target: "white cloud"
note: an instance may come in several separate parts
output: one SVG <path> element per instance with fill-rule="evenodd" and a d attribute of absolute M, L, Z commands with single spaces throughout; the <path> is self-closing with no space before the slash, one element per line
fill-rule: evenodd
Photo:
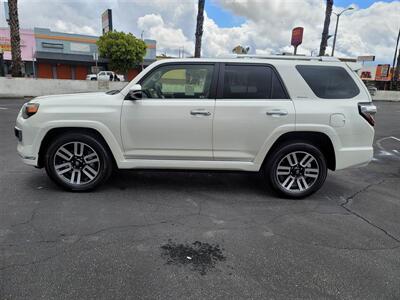
<path fill-rule="evenodd" d="M 74 33 L 78 32 L 81 34 L 92 35 L 96 35 L 96 33 L 95 29 L 89 26 L 79 26 L 70 22 L 66 22 L 62 20 L 57 20 L 55 23 L 54 30 L 62 32 L 70 33 Z"/>
<path fill-rule="evenodd" d="M 289 44 L 290 42 L 291 29 L 297 26 L 304 26 L 304 40 L 299 49 L 300 53 L 310 54 L 311 50 L 319 48 L 325 11 L 325 1 L 315 0 L 291 1 L 229 0 L 219 0 L 220 5 L 238 15 L 246 17 L 247 22 L 238 28 L 232 29 L 234 36 L 236 29 L 247 33 L 247 37 L 238 42 L 244 44 L 252 44 L 257 53 L 270 53 L 286 51 L 293 51 Z M 394 52 L 395 41 L 400 25 L 400 1 L 394 1 L 390 3 L 377 2 L 365 9 L 355 8 L 357 9 L 342 15 L 340 21 L 336 49 L 336 54 L 342 56 L 355 56 L 365 54 L 375 54 L 378 60 L 390 62 Z M 332 14 L 330 34 L 333 34 L 336 21 L 336 16 Z M 331 52 L 332 38 L 328 46 L 327 53 Z M 334 11 L 341 11 L 342 7 L 334 7 Z"/>
<path fill-rule="evenodd" d="M 147 36 L 157 40 L 159 51 L 167 54 L 171 54 L 176 55 L 180 51 L 185 51 L 185 53 L 192 53 L 194 49 L 193 42 L 187 38 L 183 32 L 181 28 L 175 28 L 173 24 L 166 25 L 161 15 L 149 14 L 139 18 L 137 22 L 139 28 L 145 31 Z"/>
<path fill-rule="evenodd" d="M 157 39 L 159 52 L 176 55 L 179 48 L 184 47 L 187 56 L 192 54 L 194 49 L 194 36 L 197 8 L 197 0 L 159 0 L 155 1 L 129 0 L 19 0 L 19 6 L 21 27 L 29 28 L 38 27 L 47 27 L 55 30 L 86 34 L 99 35 L 101 31 L 100 15 L 107 8 L 113 9 L 114 28 L 118 30 L 130 31 L 139 37 L 143 29 L 145 38 Z M 253 53 L 264 54 L 279 53 L 285 51 L 292 51 L 290 44 L 291 28 L 298 26 L 304 26 L 304 42 L 299 48 L 299 53 L 308 54 L 319 46 L 325 10 L 325 0 L 205 0 L 214 2 L 238 16 L 244 17 L 246 20 L 242 25 L 230 28 L 220 28 L 213 19 L 205 17 L 203 44 L 203 56 L 216 56 L 230 53 L 232 48 L 239 44 L 251 47 Z M 379 61 L 391 62 L 398 30 L 400 26 L 400 1 L 387 2 L 377 2 L 365 9 L 357 9 L 341 16 L 336 52 L 340 56 L 355 56 L 365 54 L 375 54 Z M 333 34 L 336 18 L 333 14 L 329 33 Z M 6 25 L 1 13 L 0 15 L 0 26 Z M 330 54 L 332 38 L 326 51 Z M 335 7 L 334 12 L 343 8 Z"/>

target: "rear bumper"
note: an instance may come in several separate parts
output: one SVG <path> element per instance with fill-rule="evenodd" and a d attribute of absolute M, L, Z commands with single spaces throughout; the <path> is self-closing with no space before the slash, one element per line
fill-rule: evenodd
<path fill-rule="evenodd" d="M 360 167 L 365 166 L 372 160 L 373 156 L 373 146 L 369 147 L 363 147 L 347 148 L 343 148 L 336 153 L 336 170 L 339 170 L 352 167 Z"/>

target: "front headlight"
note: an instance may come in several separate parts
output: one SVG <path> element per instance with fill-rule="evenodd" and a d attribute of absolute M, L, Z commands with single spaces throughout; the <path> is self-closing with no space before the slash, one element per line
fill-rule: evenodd
<path fill-rule="evenodd" d="M 26 103 L 23 108 L 22 111 L 22 116 L 25 120 L 26 119 L 32 116 L 37 113 L 37 112 L 39 108 L 39 104 L 37 103 Z"/>

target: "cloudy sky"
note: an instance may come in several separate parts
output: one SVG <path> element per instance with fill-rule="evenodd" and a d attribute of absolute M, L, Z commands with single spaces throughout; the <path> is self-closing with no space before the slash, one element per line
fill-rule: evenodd
<path fill-rule="evenodd" d="M 57 31 L 97 35 L 101 33 L 101 13 L 108 8 L 113 9 L 114 29 L 132 33 L 139 37 L 143 30 L 145 38 L 152 38 L 157 40 L 158 53 L 177 54 L 180 48 L 185 49 L 186 55 L 192 55 L 194 47 L 194 34 L 198 0 L 19 0 L 20 22 L 22 28 L 45 27 Z M 211 57 L 227 54 L 238 44 L 251 47 L 251 53 L 270 54 L 292 51 L 290 44 L 291 28 L 298 26 L 304 26 L 304 41 L 297 52 L 308 55 L 319 47 L 326 1 L 322 0 L 206 0 L 206 8 L 203 41 L 203 56 Z M 376 55 L 378 62 L 391 63 L 393 59 L 394 49 L 400 24 L 400 1 L 344 0 L 335 0 L 334 12 L 338 12 L 351 5 L 356 9 L 341 16 L 337 43 L 336 54 L 340 56 Z M 0 26 L 5 26 L 3 3 L 1 3 Z M 330 31 L 333 35 L 336 19 L 333 15 Z"/>

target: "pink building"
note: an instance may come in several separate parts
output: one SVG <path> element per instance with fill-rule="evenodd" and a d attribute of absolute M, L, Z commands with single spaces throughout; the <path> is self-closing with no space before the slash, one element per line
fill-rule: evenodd
<path fill-rule="evenodd" d="M 35 73 L 34 69 L 34 65 L 35 43 L 35 38 L 33 30 L 22 29 L 20 30 L 21 46 L 21 56 L 24 63 L 23 73 L 27 76 L 31 76 Z M 11 53 L 10 32 L 8 27 L 6 28 L 0 28 L 0 47 L 4 52 L 4 56 L 6 72 L 7 73 L 10 67 L 11 59 Z"/>

